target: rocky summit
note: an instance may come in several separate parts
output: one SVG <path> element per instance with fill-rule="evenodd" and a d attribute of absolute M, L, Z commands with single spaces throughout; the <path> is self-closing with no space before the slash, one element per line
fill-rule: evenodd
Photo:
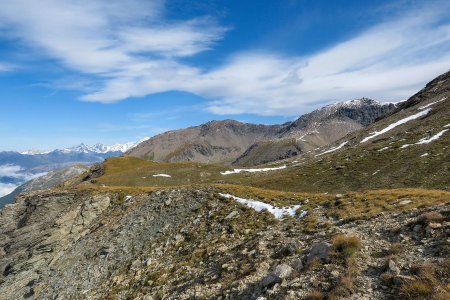
<path fill-rule="evenodd" d="M 386 106 L 366 98 L 327 106 L 288 124 L 271 126 L 246 124 L 230 120 L 209 123 L 179 131 L 172 131 L 145 141 L 123 156 L 110 158 L 91 167 L 80 166 L 53 172 L 29 182 L 13 195 L 14 201 L 0 210 L 0 299 L 330 299 L 449 299 L 450 270 L 449 235 L 450 230 L 449 123 L 450 71 L 433 80 L 419 92 L 400 105 Z M 357 125 L 334 136 L 335 141 L 303 151 L 299 143 L 307 141 L 299 133 L 318 131 L 341 122 Z M 291 140 L 298 141 L 295 152 L 284 153 Z M 157 145 L 162 152 L 147 152 Z M 271 161 L 254 166 L 255 161 Z"/>

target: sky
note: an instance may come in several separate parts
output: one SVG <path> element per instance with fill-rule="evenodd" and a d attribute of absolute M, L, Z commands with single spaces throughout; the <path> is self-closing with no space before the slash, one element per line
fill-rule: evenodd
<path fill-rule="evenodd" d="M 0 5 L 0 150 L 52 149 L 72 146 L 83 142 L 112 144 L 134 141 L 166 131 L 200 124 L 210 120 L 233 119 L 245 122 L 269 124 L 287 122 L 326 104 L 364 97 L 390 102 L 403 100 L 420 90 L 428 81 L 450 69 L 450 2 L 437 0 L 409 1 L 377 0 L 314 1 L 304 0 L 192 0 L 188 1 L 174 0 L 1 0 Z"/>

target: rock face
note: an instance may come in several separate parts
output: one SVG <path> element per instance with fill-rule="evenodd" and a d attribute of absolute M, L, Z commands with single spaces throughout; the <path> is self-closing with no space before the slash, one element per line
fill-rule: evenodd
<path fill-rule="evenodd" d="M 349 133 L 364 127 L 393 110 L 396 106 L 392 104 L 381 104 L 373 100 L 363 98 L 361 99 L 330 105 L 307 114 L 295 121 L 280 125 L 259 125 L 243 123 L 231 120 L 209 122 L 202 125 L 180 130 L 170 131 L 147 140 L 128 152 L 127 155 L 158 161 L 176 162 L 183 161 L 192 161 L 208 163 L 233 163 L 239 165 L 256 165 L 290 157 L 333 142 Z"/>
<path fill-rule="evenodd" d="M 337 293 L 357 299 L 385 299 L 398 298 L 391 288 L 386 288 L 385 278 L 393 278 L 391 284 L 412 280 L 407 266 L 442 261 L 445 250 L 443 243 L 449 225 L 446 205 L 417 209 L 400 213 L 383 213 L 371 219 L 350 221 L 343 224 L 338 220 L 331 222 L 325 218 L 326 210 L 323 206 L 315 209 L 319 230 L 304 232 L 304 219 L 292 218 L 275 221 L 272 215 L 247 208 L 229 199 L 224 199 L 212 188 L 184 188 L 135 194 L 130 198 L 117 191 L 98 192 L 90 190 L 33 192 L 20 195 L 15 203 L 0 210 L 0 298 L 5 299 L 202 299 L 257 299 L 261 297 L 277 299 L 303 299 L 318 290 Z M 358 236 L 363 244 L 351 263 L 353 278 L 346 275 L 346 266 L 330 253 L 330 242 L 336 234 Z M 324 259 L 319 268 L 311 269 L 306 262 L 315 257 Z M 401 241 L 402 248 L 395 247 L 397 255 L 394 263 L 389 253 L 382 254 Z M 413 231 L 416 224 L 435 228 L 431 231 Z M 340 287 L 350 280 L 355 283 L 343 292 Z M 345 274 L 345 281 L 340 281 Z"/>
<path fill-rule="evenodd" d="M 118 194 L 112 193 L 93 195 L 89 193 L 53 192 L 43 192 L 20 195 L 15 204 L 5 207 L 0 213 L 0 246 L 6 253 L 0 257 L 0 266 L 2 273 L 0 277 L 0 290 L 5 299 L 18 299 L 30 294 L 39 298 L 67 297 L 79 295 L 82 290 L 92 291 L 101 283 L 109 279 L 112 272 L 134 262 L 145 253 L 144 249 L 150 249 L 153 242 L 173 227 L 181 228 L 187 215 L 192 213 L 200 205 L 202 197 L 194 198 L 188 194 L 174 193 L 163 195 L 157 193 L 153 196 L 144 195 L 133 197 L 133 201 L 123 202 Z M 135 203 L 145 201 L 136 210 Z M 110 215 L 115 206 L 117 216 Z M 190 199 L 185 202 L 182 196 Z M 167 202 L 168 198 L 175 203 Z"/>

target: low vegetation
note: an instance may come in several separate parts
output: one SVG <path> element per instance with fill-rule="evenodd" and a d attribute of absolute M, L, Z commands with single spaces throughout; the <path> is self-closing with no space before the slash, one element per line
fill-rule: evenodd
<path fill-rule="evenodd" d="M 413 266 L 410 271 L 413 279 L 406 280 L 396 287 L 398 296 L 407 299 L 426 299 L 441 300 L 450 299 L 450 289 L 448 284 L 450 272 L 450 259 L 446 259 L 443 263 L 426 263 L 419 265 Z"/>
<path fill-rule="evenodd" d="M 336 235 L 332 240 L 332 247 L 335 257 L 348 263 L 349 259 L 360 249 L 361 245 L 360 239 L 356 236 Z"/>

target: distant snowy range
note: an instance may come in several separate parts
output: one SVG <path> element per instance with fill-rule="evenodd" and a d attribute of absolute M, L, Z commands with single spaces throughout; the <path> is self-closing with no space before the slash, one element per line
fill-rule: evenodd
<path fill-rule="evenodd" d="M 149 138 L 145 138 L 137 142 L 133 142 L 108 146 L 99 143 L 92 146 L 81 143 L 80 145 L 68 148 L 49 151 L 29 150 L 23 152 L 7 151 L 0 152 L 0 197 L 7 195 L 14 191 L 20 185 L 30 180 L 44 175 L 48 172 L 78 164 L 82 164 L 87 165 L 103 161 L 106 157 L 119 156 L 141 143 Z"/>

